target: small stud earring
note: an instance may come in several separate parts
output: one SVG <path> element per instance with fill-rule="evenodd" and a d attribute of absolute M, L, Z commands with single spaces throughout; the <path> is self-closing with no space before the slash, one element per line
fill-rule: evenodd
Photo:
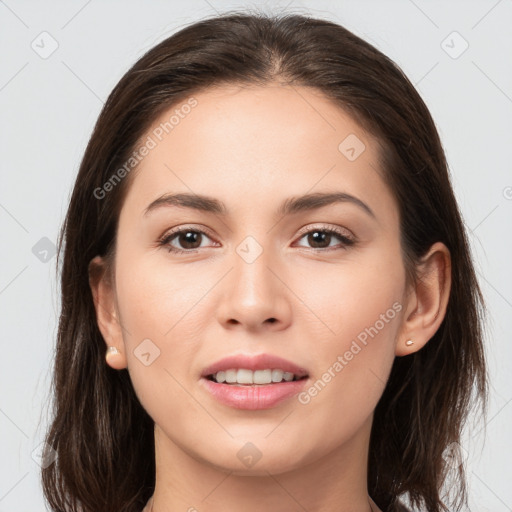
<path fill-rule="evenodd" d="M 414 341 L 412 340 L 407 340 L 406 343 L 407 346 L 409 346 L 413 345 Z"/>
<path fill-rule="evenodd" d="M 109 346 L 106 352 L 106 356 L 105 357 L 108 362 L 108 360 L 109 356 L 114 355 L 119 355 L 121 352 L 114 346 Z"/>

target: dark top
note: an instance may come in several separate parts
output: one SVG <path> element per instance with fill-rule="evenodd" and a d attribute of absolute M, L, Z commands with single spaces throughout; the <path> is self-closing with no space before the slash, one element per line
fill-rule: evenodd
<path fill-rule="evenodd" d="M 412 512 L 412 510 L 406 507 L 403 503 L 400 502 L 399 501 L 395 507 L 395 511 L 398 512 Z"/>

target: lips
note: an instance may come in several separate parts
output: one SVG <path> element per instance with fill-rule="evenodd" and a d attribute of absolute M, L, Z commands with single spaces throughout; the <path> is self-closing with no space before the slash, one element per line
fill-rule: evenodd
<path fill-rule="evenodd" d="M 292 362 L 274 355 L 266 354 L 260 354 L 252 356 L 240 354 L 222 359 L 205 368 L 201 374 L 200 385 L 212 398 L 224 405 L 234 409 L 257 410 L 270 409 L 288 401 L 301 392 L 309 380 L 309 375 L 307 370 Z M 294 376 L 294 380 L 288 381 L 275 382 L 268 384 L 248 384 L 236 385 L 228 383 L 217 382 L 211 377 L 215 374 L 235 369 L 247 374 L 247 370 L 254 372 L 261 370 L 277 369 Z"/>
<path fill-rule="evenodd" d="M 298 395 L 304 388 L 309 380 L 307 377 L 297 381 L 284 382 L 266 385 L 232 386 L 234 385 L 220 383 L 216 383 L 205 378 L 201 378 L 199 383 L 211 397 L 220 403 L 230 408 L 250 410 L 263 410 L 272 408 L 289 402 L 293 397 Z"/>
<path fill-rule="evenodd" d="M 246 369 L 254 371 L 258 370 L 275 369 L 280 369 L 286 372 L 292 373 L 299 379 L 308 376 L 308 371 L 296 364 L 280 357 L 269 354 L 260 354 L 251 356 L 243 354 L 239 354 L 224 358 L 213 363 L 203 370 L 201 377 L 207 378 L 220 371 L 224 371 L 232 369 Z"/>

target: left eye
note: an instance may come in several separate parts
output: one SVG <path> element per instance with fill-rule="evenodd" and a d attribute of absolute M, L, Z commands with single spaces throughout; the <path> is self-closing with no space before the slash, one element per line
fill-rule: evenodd
<path fill-rule="evenodd" d="M 344 248 L 343 246 L 350 246 L 354 244 L 354 240 L 348 237 L 344 234 L 336 229 L 328 228 L 315 228 L 303 233 L 300 239 L 307 237 L 308 242 L 313 245 L 312 249 L 315 250 L 315 249 L 319 250 L 329 248 L 330 244 L 328 242 L 327 247 L 318 247 L 318 244 L 323 245 L 326 241 L 331 243 L 332 238 L 336 238 L 342 242 L 342 249 Z"/>
<path fill-rule="evenodd" d="M 182 228 L 164 236 L 158 243 L 159 246 L 166 246 L 170 252 L 179 253 L 191 253 L 196 252 L 200 248 L 203 237 L 209 238 L 207 234 L 202 230 L 186 228 Z M 333 248 L 330 243 L 334 237 L 341 241 L 341 247 L 334 247 L 334 249 L 347 247 L 353 245 L 355 241 L 336 229 L 328 228 L 316 228 L 302 233 L 299 240 L 307 237 L 308 242 L 314 246 L 309 248 L 315 251 L 320 251 Z M 177 240 L 183 248 L 176 247 L 170 243 Z M 327 246 L 323 245 L 327 242 Z"/>

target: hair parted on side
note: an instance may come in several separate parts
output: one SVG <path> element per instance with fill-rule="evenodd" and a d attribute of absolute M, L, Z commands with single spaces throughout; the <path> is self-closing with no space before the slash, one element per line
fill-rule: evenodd
<path fill-rule="evenodd" d="M 279 84 L 314 88 L 337 104 L 380 142 L 379 170 L 396 200 L 400 216 L 401 243 L 408 282 L 417 281 L 416 265 L 434 242 L 443 242 L 451 252 L 452 286 L 445 319 L 432 339 L 420 350 L 406 357 L 396 357 L 384 393 L 376 408 L 370 441 L 368 492 L 384 512 L 398 510 L 399 496 L 407 496 L 412 505 L 434 512 L 457 510 L 468 501 L 464 465 L 459 466 L 451 483 L 454 503 L 446 504 L 441 496 L 448 469 L 443 456 L 447 447 L 460 442 L 462 428 L 474 403 L 480 402 L 486 412 L 488 380 L 483 348 L 484 303 L 474 268 L 464 224 L 451 186 L 447 161 L 433 119 L 417 91 L 397 65 L 377 49 L 337 23 L 297 14 L 271 15 L 245 12 L 233 12 L 199 21 L 176 32 L 143 55 L 121 79 L 108 98 L 96 124 L 82 160 L 58 242 L 57 270 L 61 267 L 61 304 L 52 388 L 53 398 L 52 421 L 44 441 L 57 452 L 56 462 L 41 470 L 43 492 L 52 510 L 63 512 L 140 512 L 153 492 L 155 479 L 153 421 L 140 404 L 126 370 L 115 371 L 105 364 L 105 343 L 98 328 L 89 281 L 89 263 L 97 254 L 113 259 L 119 213 L 132 179 L 131 173 L 100 200 L 93 194 L 124 164 L 153 121 L 166 110 L 197 92 L 224 84 L 255 85 Z"/>

